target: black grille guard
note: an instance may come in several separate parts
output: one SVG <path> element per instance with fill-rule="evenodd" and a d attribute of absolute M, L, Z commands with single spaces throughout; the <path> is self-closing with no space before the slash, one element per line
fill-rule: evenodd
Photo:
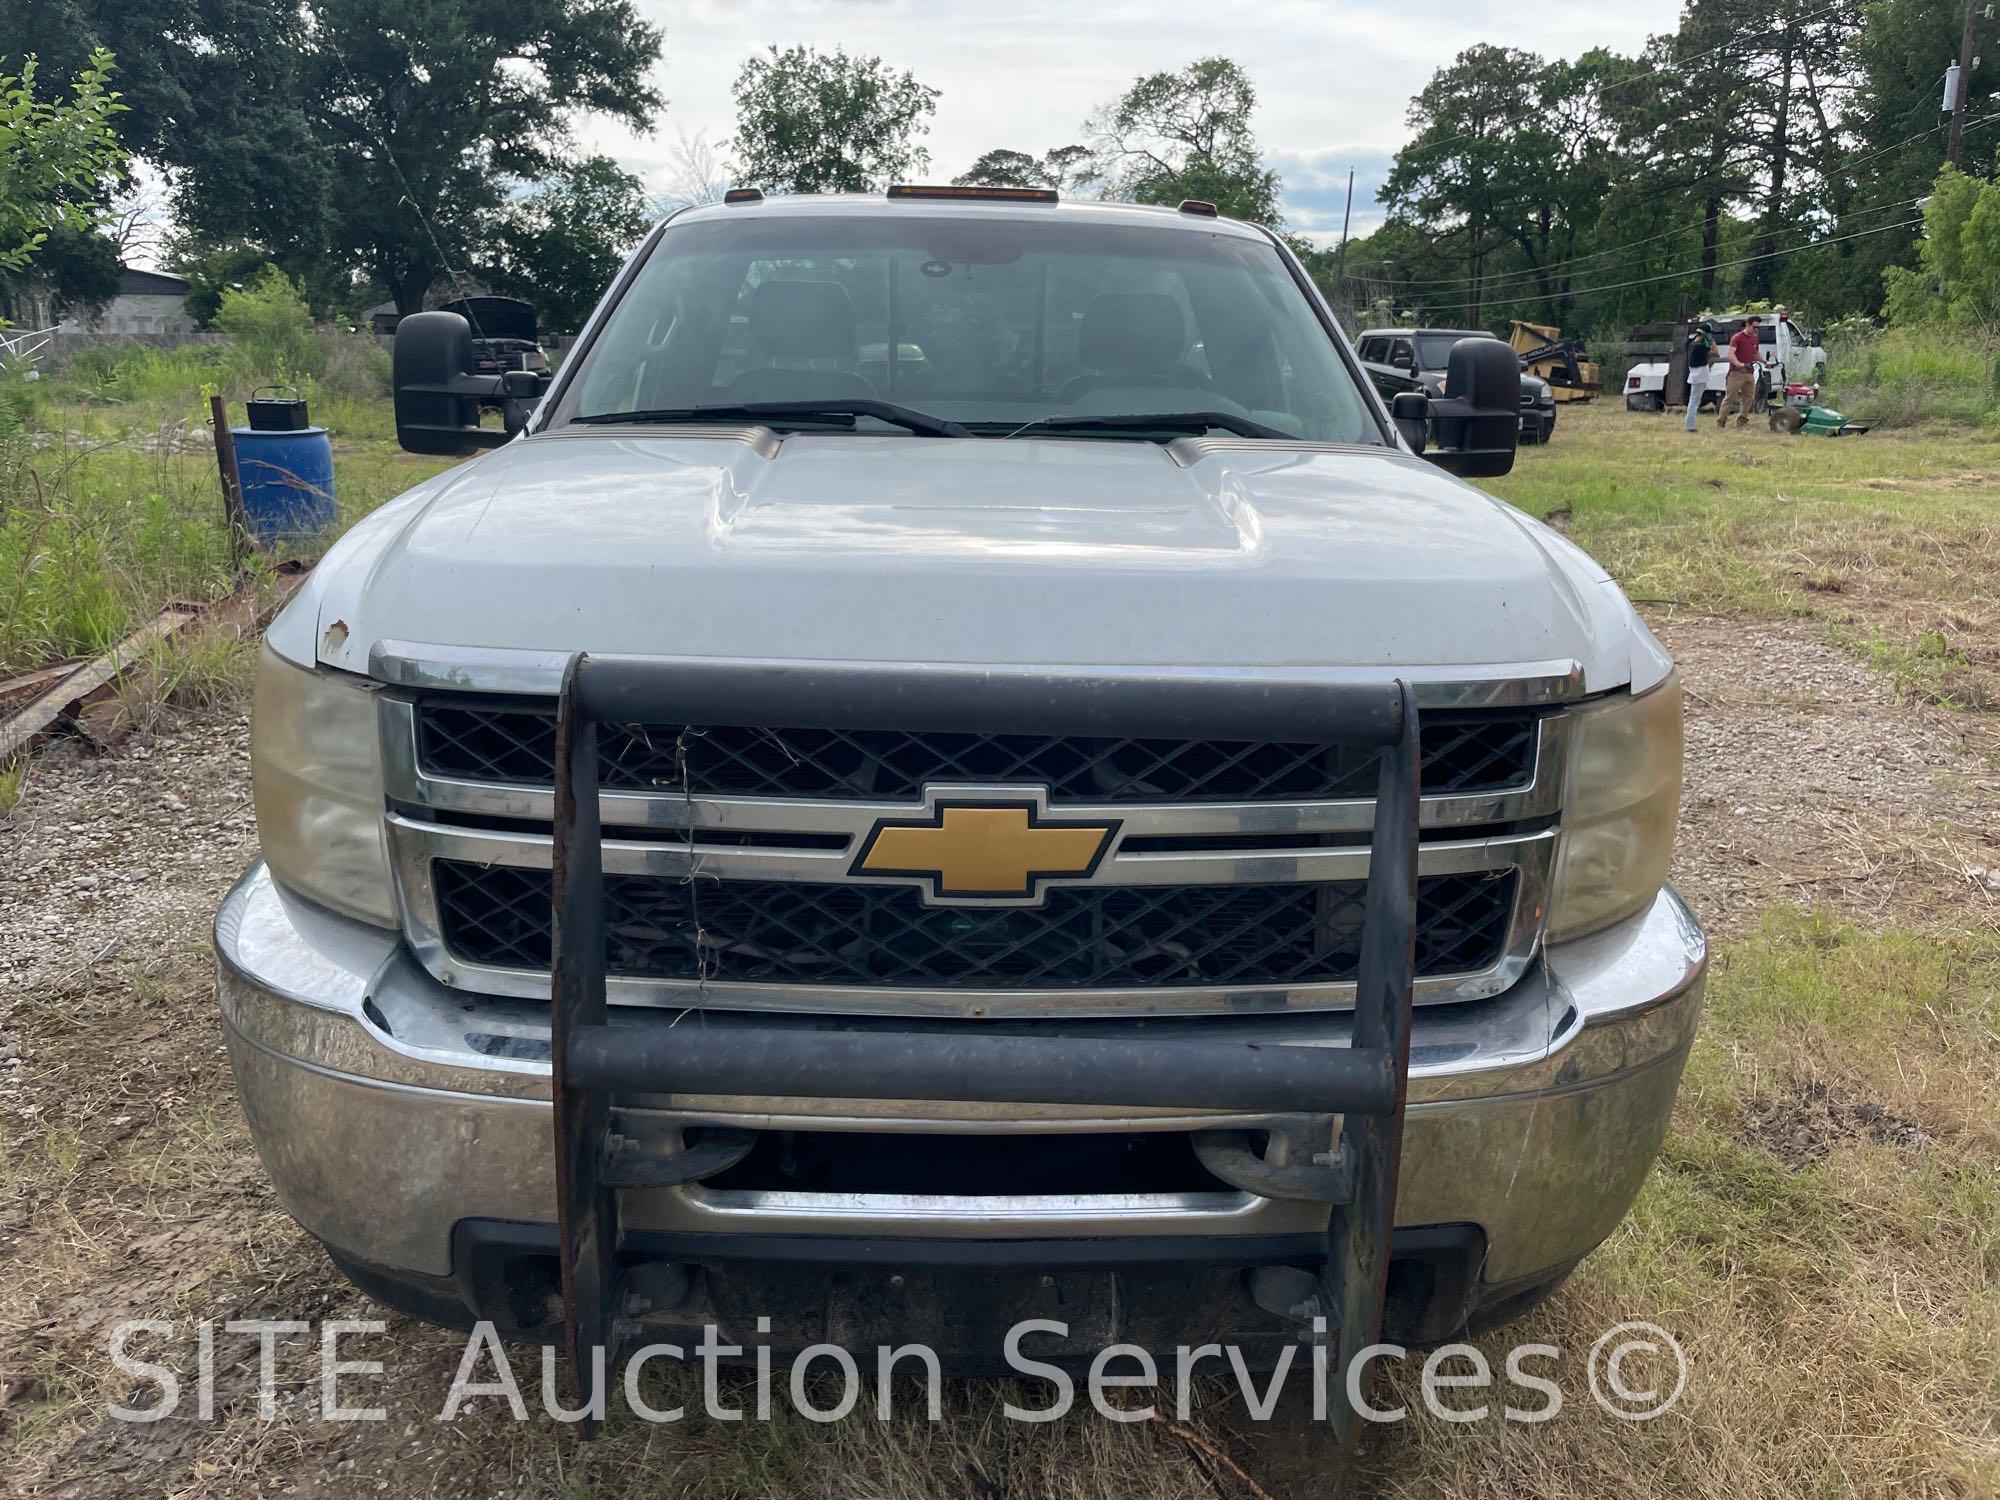
<path fill-rule="evenodd" d="M 1331 1214 L 1318 1293 L 1306 1316 L 1319 1316 L 1337 1363 L 1329 1417 L 1344 1442 L 1359 1424 L 1346 1398 L 1348 1365 L 1379 1333 L 1401 1152 L 1415 968 L 1418 819 L 1418 713 L 1410 686 L 1167 676 L 1087 676 L 945 667 L 894 669 L 656 662 L 576 654 L 567 665 L 558 708 L 553 876 L 552 1080 L 563 1310 L 570 1368 L 582 1395 L 590 1369 L 609 1370 L 633 1325 L 620 1317 L 618 1188 L 663 1180 L 656 1164 L 626 1162 L 613 1135 L 614 1092 L 687 1093 L 1187 1109 L 1341 1117 L 1338 1143 L 1313 1158 Z M 640 1034 L 610 1025 L 607 991 L 607 910 L 599 815 L 600 725 L 652 721 L 751 726 L 787 722 L 846 728 L 1311 738 L 1380 757 L 1351 1047 L 1296 1047 L 1191 1039 L 1057 1039 L 934 1030 L 848 1038 L 759 1025 L 681 1026 Z"/>

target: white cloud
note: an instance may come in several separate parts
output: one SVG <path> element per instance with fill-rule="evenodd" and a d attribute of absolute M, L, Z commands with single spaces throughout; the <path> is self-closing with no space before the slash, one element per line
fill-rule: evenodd
<path fill-rule="evenodd" d="M 1382 219 L 1373 194 L 1404 131 L 1407 100 L 1458 50 L 1482 41 L 1568 57 L 1599 44 L 1629 52 L 1674 22 L 1673 7 L 1609 6 L 1590 0 L 1267 0 L 1222 12 L 1209 0 L 1117 0 L 1096 6 L 1065 0 L 778 0 L 638 0 L 647 19 L 667 31 L 658 83 L 670 101 L 659 130 L 648 138 L 602 121 L 587 121 L 581 133 L 588 146 L 611 153 L 658 190 L 675 130 L 725 142 L 735 129 L 730 86 L 744 58 L 766 46 L 802 44 L 875 55 L 942 91 L 928 140 L 934 179 L 949 179 L 987 149 L 1003 146 L 1037 152 L 1084 138 L 1083 119 L 1140 75 L 1217 52 L 1239 61 L 1260 91 L 1255 126 L 1267 159 L 1284 177 L 1286 212 L 1294 228 L 1337 239 L 1348 167 L 1356 168 L 1354 233 L 1366 233 Z"/>

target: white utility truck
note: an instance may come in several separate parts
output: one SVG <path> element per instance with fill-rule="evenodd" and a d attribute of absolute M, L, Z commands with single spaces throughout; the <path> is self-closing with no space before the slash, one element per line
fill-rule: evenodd
<path fill-rule="evenodd" d="M 1764 313 L 1734 312 L 1708 318 L 1714 332 L 1716 350 L 1702 402 L 1712 407 L 1721 401 L 1728 373 L 1728 340 L 1748 322 L 1756 328 L 1761 355 L 1771 363 L 1759 370 L 1755 409 L 1762 410 L 1769 404 L 1773 391 L 1782 391 L 1787 384 L 1813 385 L 1827 361 L 1826 351 L 1814 342 L 1805 328 L 1782 310 Z M 1662 359 L 1632 366 L 1625 377 L 1625 397 L 1628 410 L 1665 410 L 1669 361 Z"/>

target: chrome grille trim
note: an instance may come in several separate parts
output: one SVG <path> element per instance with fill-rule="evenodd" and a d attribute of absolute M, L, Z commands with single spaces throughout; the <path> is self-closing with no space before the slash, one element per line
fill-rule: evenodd
<path fill-rule="evenodd" d="M 546 1002 L 547 973 L 463 962 L 447 949 L 431 867 L 434 859 L 547 871 L 553 859 L 551 833 L 471 826 L 481 820 L 550 825 L 555 801 L 549 787 L 454 779 L 425 772 L 418 753 L 416 692 L 554 693 L 561 655 L 483 648 L 442 651 L 384 641 L 370 653 L 372 674 L 390 686 L 378 698 L 390 851 L 409 948 L 438 981 L 474 992 Z M 610 874 L 840 882 L 874 822 L 921 811 L 922 800 L 861 802 L 781 797 L 685 797 L 670 791 L 613 791 L 600 796 L 601 822 L 626 835 L 605 841 L 604 868 Z M 648 979 L 613 975 L 609 992 L 616 1003 L 674 1009 L 697 1007 L 818 1014 L 1036 1020 L 1215 1014 L 1245 1015 L 1352 1008 L 1353 983 L 1041 989 L 896 988 Z M 1050 883 L 1149 886 L 1308 883 L 1362 878 L 1369 867 L 1366 846 L 1123 852 L 1126 840 L 1365 834 L 1373 825 L 1373 800 L 1185 803 L 1093 803 L 1063 799 L 1051 804 L 1064 818 L 1117 820 L 1117 839 L 1093 876 Z M 1540 718 L 1531 781 L 1514 789 L 1423 797 L 1419 875 L 1508 870 L 1516 872 L 1514 913 L 1499 962 L 1476 973 L 1422 977 L 1416 984 L 1419 1005 L 1475 1000 L 1506 992 L 1527 972 L 1539 948 L 1554 860 L 1570 733 L 1566 716 L 1555 712 Z M 1429 682 L 1417 690 L 1426 707 L 1529 707 L 1558 704 L 1581 696 L 1581 670 L 1576 663 L 1538 663 L 1515 669 L 1524 675 Z M 839 836 L 843 847 L 789 848 L 767 841 L 748 846 L 693 841 L 696 833 Z M 949 784 L 953 795 L 1024 794 L 1026 787 Z M 1453 838 L 1454 831 L 1508 827 L 1499 836 Z"/>
<path fill-rule="evenodd" d="M 846 835 L 860 840 L 880 817 L 907 817 L 922 801 L 840 801 L 797 798 L 704 796 L 690 799 L 668 792 L 611 791 L 599 794 L 600 816 L 605 826 L 669 830 L 699 829 Z M 1128 837 L 1364 833 L 1372 829 L 1373 799 L 1228 803 L 1101 803 L 1063 799 L 1058 805 L 1064 818 L 1120 820 Z M 551 787 L 468 780 L 436 775 L 423 768 L 418 752 L 415 702 L 385 693 L 381 701 L 383 759 L 389 798 L 395 803 L 470 816 L 551 822 L 555 798 Z M 1423 828 L 1480 826 L 1551 817 L 1559 811 L 1567 730 L 1559 715 L 1541 719 L 1533 775 L 1527 786 L 1507 790 L 1425 796 L 1420 807 Z M 998 788 L 951 783 L 954 794 L 992 790 L 1018 795 L 1018 783 Z"/>
<path fill-rule="evenodd" d="M 612 976 L 609 991 L 616 1002 L 675 1009 L 710 1004 L 725 1009 L 978 1018 L 1106 1017 L 1226 1012 L 1236 1014 L 1352 1007 L 1352 982 L 1306 985 L 981 990 L 859 987 L 667 981 Z M 392 813 L 388 820 L 389 845 L 405 919 L 405 937 L 418 960 L 441 982 L 487 994 L 546 1000 L 550 987 L 547 973 L 466 963 L 445 946 L 431 864 L 437 858 L 538 870 L 551 868 L 551 836 L 447 827 Z M 1419 875 L 1506 869 L 1518 871 L 1514 916 L 1501 960 L 1481 973 L 1419 979 L 1416 1000 L 1428 1004 L 1484 998 L 1511 988 L 1536 954 L 1554 852 L 1553 829 L 1508 837 L 1427 843 L 1420 850 Z M 1366 877 L 1367 848 L 1306 851 L 1116 856 L 1106 860 L 1095 880 L 1107 884 L 1171 885 L 1308 882 Z M 846 852 L 696 846 L 607 839 L 603 853 L 606 873 L 686 877 L 697 871 L 706 876 L 821 882 L 841 879 L 850 857 Z"/>

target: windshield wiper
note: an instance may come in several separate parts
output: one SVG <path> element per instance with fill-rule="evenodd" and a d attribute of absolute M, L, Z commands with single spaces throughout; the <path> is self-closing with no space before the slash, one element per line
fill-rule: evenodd
<path fill-rule="evenodd" d="M 861 398 L 823 401 L 763 402 L 586 414 L 570 419 L 579 424 L 667 424 L 708 421 L 827 421 L 845 418 L 870 417 L 924 436 L 957 438 L 972 436 L 961 424 L 892 402 Z"/>
<path fill-rule="evenodd" d="M 1242 416 L 1212 411 L 1090 416 L 1051 415 L 1022 425 L 1004 434 L 1008 438 L 1033 430 L 1045 432 L 1152 432 L 1164 431 L 1199 434 L 1217 428 L 1242 437 L 1299 441 L 1299 435 L 1282 431 Z"/>

